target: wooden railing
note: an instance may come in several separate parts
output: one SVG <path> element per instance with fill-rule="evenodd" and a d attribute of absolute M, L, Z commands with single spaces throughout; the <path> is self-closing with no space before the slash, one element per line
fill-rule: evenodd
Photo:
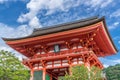
<path fill-rule="evenodd" d="M 45 58 L 49 57 L 53 57 L 62 55 L 66 55 L 69 54 L 67 55 L 74 54 L 80 54 L 86 51 L 89 52 L 87 51 L 92 51 L 86 48 L 79 48 L 77 49 L 72 49 L 61 51 L 58 53 L 50 52 L 52 53 L 41 54 L 37 54 L 32 57 L 24 59 L 23 60 L 23 61 L 33 59 L 42 58 L 47 57 Z"/>

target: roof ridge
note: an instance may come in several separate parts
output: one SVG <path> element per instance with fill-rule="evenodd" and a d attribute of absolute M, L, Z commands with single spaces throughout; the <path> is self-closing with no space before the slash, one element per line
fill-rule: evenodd
<path fill-rule="evenodd" d="M 45 27 L 41 28 L 37 28 L 33 29 L 33 33 L 37 31 L 46 29 L 56 27 L 62 26 L 75 23 L 87 21 L 96 19 L 100 18 L 97 16 L 93 16 L 91 17 L 82 19 L 74 21 L 66 22 L 68 23 L 63 23 L 55 25 Z"/>

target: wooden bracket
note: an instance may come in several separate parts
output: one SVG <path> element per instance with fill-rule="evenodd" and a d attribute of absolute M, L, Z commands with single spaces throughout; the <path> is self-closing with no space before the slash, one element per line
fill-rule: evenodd
<path fill-rule="evenodd" d="M 72 64 L 72 57 L 68 56 L 67 55 L 68 64 Z"/>
<path fill-rule="evenodd" d="M 42 60 L 41 59 L 41 63 L 43 67 L 46 67 L 46 61 Z"/>

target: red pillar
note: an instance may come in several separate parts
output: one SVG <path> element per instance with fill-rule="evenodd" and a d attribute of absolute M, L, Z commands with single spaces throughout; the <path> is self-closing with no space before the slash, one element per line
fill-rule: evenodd
<path fill-rule="evenodd" d="M 87 67 L 90 72 L 90 66 L 89 62 L 85 62 L 84 65 L 85 63 L 85 67 Z"/>
<path fill-rule="evenodd" d="M 30 80 L 33 80 L 34 71 L 35 70 L 31 69 L 31 75 Z"/>
<path fill-rule="evenodd" d="M 72 57 L 67 56 L 69 67 L 69 74 L 72 75 L 72 70 L 71 72 L 72 66 L 72 60 L 71 62 L 72 58 Z"/>
<path fill-rule="evenodd" d="M 72 67 L 72 64 L 69 64 L 69 74 L 72 75 L 72 69 L 71 71 Z"/>
<path fill-rule="evenodd" d="M 42 75 L 43 80 L 45 80 L 46 76 L 46 68 L 44 66 L 43 71 L 43 77 Z"/>
<path fill-rule="evenodd" d="M 52 75 L 50 75 L 50 80 L 52 80 Z"/>
<path fill-rule="evenodd" d="M 56 79 L 58 80 L 58 76 Z"/>

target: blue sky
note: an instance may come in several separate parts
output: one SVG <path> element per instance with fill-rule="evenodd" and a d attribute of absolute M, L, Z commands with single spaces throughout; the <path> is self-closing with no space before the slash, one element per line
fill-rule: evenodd
<path fill-rule="evenodd" d="M 32 33 L 32 30 L 35 28 L 40 28 L 53 25 L 69 22 L 82 19 L 85 18 L 94 16 L 98 16 L 100 17 L 105 16 L 106 20 L 106 23 L 110 34 L 118 50 L 120 50 L 120 4 L 119 6 L 120 2 L 119 0 L 116 1 L 112 0 L 71 0 L 0 0 L 0 37 L 17 37 L 21 37 L 26 36 Z M 105 67 L 110 65 L 114 65 L 118 63 L 120 63 L 120 52 L 119 52 L 115 55 L 114 55 L 102 58 L 99 58 L 104 65 Z M 0 49 L 3 49 L 15 52 L 17 57 L 21 57 L 22 55 L 12 49 L 4 43 L 1 38 L 0 39 Z"/>

